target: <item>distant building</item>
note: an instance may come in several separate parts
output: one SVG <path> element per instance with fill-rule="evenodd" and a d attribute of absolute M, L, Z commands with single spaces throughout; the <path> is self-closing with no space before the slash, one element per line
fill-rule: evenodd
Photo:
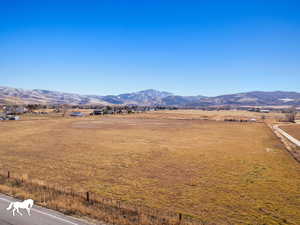
<path fill-rule="evenodd" d="M 20 117 L 15 115 L 6 115 L 2 113 L 0 113 L 0 119 L 1 121 L 6 120 L 20 120 Z"/>
<path fill-rule="evenodd" d="M 6 115 L 16 115 L 25 113 L 29 110 L 26 107 L 22 106 L 6 106 L 2 108 L 4 109 L 3 110 Z"/>
<path fill-rule="evenodd" d="M 82 117 L 85 115 L 81 112 L 73 112 L 69 115 L 71 116 L 76 117 Z"/>
<path fill-rule="evenodd" d="M 90 114 L 93 115 L 103 115 L 104 113 L 105 112 L 101 109 L 96 109 Z"/>
<path fill-rule="evenodd" d="M 248 111 L 253 112 L 260 112 L 261 111 L 260 108 L 251 108 L 249 109 L 248 110 Z"/>
<path fill-rule="evenodd" d="M 20 120 L 20 117 L 18 116 L 8 116 L 7 119 L 10 120 Z"/>
<path fill-rule="evenodd" d="M 106 110 L 106 114 L 115 114 L 115 111 L 113 110 Z"/>
<path fill-rule="evenodd" d="M 271 111 L 269 110 L 263 109 L 259 111 L 262 113 L 269 113 Z"/>

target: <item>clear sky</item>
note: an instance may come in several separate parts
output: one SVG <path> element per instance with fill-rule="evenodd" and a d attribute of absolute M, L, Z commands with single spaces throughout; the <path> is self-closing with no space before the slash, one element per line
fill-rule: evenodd
<path fill-rule="evenodd" d="M 255 90 L 281 90 L 300 91 L 300 1 L 274 0 L 224 1 L 202 0 L 194 1 L 134 0 L 130 1 L 106 0 L 92 1 L 36 0 L 0 0 L 0 86 L 9 86 L 30 89 L 46 89 L 87 94 L 116 94 L 152 88 L 171 92 L 181 95 L 205 95 L 209 96 Z"/>

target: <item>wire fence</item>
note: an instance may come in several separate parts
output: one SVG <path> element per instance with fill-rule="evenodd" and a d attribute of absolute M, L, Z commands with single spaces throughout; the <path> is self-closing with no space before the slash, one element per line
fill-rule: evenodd
<path fill-rule="evenodd" d="M 8 187 L 7 191 L 12 195 L 21 198 L 25 198 L 25 195 L 18 194 L 18 190 L 26 193 L 26 197 L 30 196 L 37 204 L 58 210 L 68 214 L 86 215 L 93 218 L 98 219 L 111 224 L 125 225 L 129 224 L 133 225 L 137 224 L 146 225 L 172 225 L 176 224 L 185 225 L 206 225 L 209 224 L 197 218 L 185 214 L 134 204 L 121 200 L 103 197 L 96 193 L 90 192 L 77 192 L 69 188 L 63 187 L 53 186 L 37 183 L 29 179 L 25 179 L 20 176 L 14 175 L 9 171 L 6 173 L 0 172 L 0 184 Z"/>

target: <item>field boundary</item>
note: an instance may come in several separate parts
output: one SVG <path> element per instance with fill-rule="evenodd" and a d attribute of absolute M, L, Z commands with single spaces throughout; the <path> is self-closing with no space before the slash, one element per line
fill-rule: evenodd
<path fill-rule="evenodd" d="M 294 159 L 300 163 L 300 149 L 292 140 L 294 139 L 298 141 L 298 140 L 294 138 L 290 135 L 282 130 L 283 129 L 278 128 L 278 125 L 274 125 L 266 123 L 265 123 L 271 130 L 280 140 L 284 145 L 287 151 Z M 291 139 L 287 137 L 291 137 L 293 139 Z M 284 135 L 285 134 L 287 135 Z"/>
<path fill-rule="evenodd" d="M 300 141 L 292 136 L 290 135 L 286 132 L 280 128 L 279 127 L 278 125 L 274 125 L 273 128 L 279 132 L 279 133 L 285 137 L 294 144 L 298 147 L 300 147 Z"/>
<path fill-rule="evenodd" d="M 141 205 L 136 205 L 122 200 L 103 197 L 98 194 L 91 192 L 77 192 L 72 189 L 40 184 L 28 179 L 24 179 L 17 175 L 13 176 L 9 170 L 8 173 L 0 172 L 0 192 L 21 199 L 32 198 L 38 205 L 56 210 L 68 215 L 79 216 L 85 216 L 102 221 L 109 224 L 128 225 L 154 225 L 158 224 L 163 225 L 207 225 L 210 224 L 190 215 L 145 206 Z"/>

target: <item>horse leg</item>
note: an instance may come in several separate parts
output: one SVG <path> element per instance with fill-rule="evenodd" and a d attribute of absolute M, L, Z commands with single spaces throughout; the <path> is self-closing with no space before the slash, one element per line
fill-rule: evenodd
<path fill-rule="evenodd" d="M 28 215 L 31 216 L 30 212 L 30 208 L 26 208 Z"/>
<path fill-rule="evenodd" d="M 12 212 L 13 212 L 13 216 L 15 216 L 15 212 L 16 208 L 14 208 Z"/>
<path fill-rule="evenodd" d="M 19 208 L 17 208 L 17 213 L 22 216 L 22 214 L 19 210 Z"/>

